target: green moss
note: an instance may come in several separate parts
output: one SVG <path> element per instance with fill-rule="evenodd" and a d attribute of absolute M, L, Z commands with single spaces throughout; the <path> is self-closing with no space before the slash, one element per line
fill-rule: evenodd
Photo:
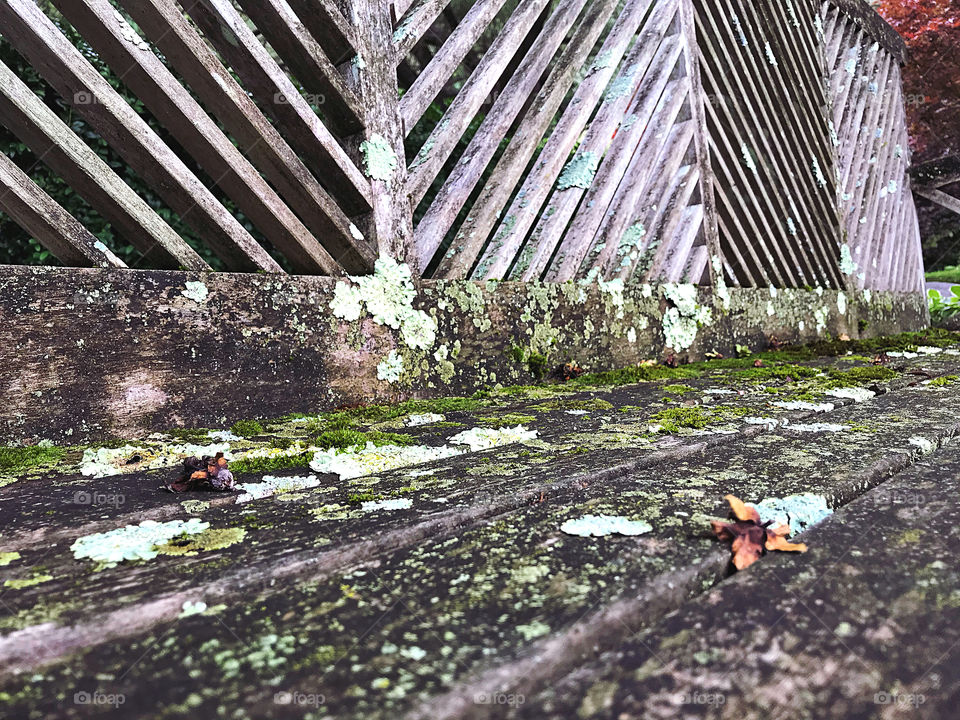
<path fill-rule="evenodd" d="M 663 387 L 663 391 L 671 394 L 682 395 L 690 392 L 694 392 L 696 390 L 694 388 L 686 385 L 678 384 L 671 385 L 667 385 Z"/>
<path fill-rule="evenodd" d="M 229 430 L 236 435 L 243 437 L 248 437 L 262 434 L 264 433 L 264 429 L 261 423 L 255 420 L 243 420 L 235 423 Z"/>
<path fill-rule="evenodd" d="M 930 381 L 929 385 L 935 387 L 942 387 L 947 386 L 956 382 L 960 379 L 960 377 L 953 375 L 949 375 L 936 378 Z"/>
<path fill-rule="evenodd" d="M 278 449 L 285 450 L 292 446 L 294 442 L 294 438 L 284 437 L 275 437 L 270 440 L 270 447 Z"/>
<path fill-rule="evenodd" d="M 714 409 L 707 409 L 696 407 L 689 407 L 669 408 L 658 412 L 651 417 L 652 423 L 662 426 L 661 432 L 673 434 L 685 428 L 690 429 L 702 429 L 710 425 L 721 423 L 747 415 L 752 411 L 748 408 L 730 407 L 721 407 Z"/>
<path fill-rule="evenodd" d="M 404 446 L 414 445 L 416 441 L 414 437 L 410 435 L 399 433 L 373 431 L 366 433 L 366 440 L 377 446 L 391 445 Z"/>
<path fill-rule="evenodd" d="M 266 473 L 284 469 L 303 468 L 309 467 L 309 464 L 313 457 L 313 452 L 304 452 L 300 454 L 269 457 L 254 457 L 237 460 L 230 463 L 230 469 L 235 473 Z"/>
<path fill-rule="evenodd" d="M 189 556 L 196 555 L 201 552 L 222 549 L 243 541 L 246 535 L 246 530 L 241 528 L 210 528 L 199 533 L 192 535 L 184 535 L 170 540 L 166 543 L 157 547 L 157 552 L 164 555 L 174 555 Z"/>
<path fill-rule="evenodd" d="M 0 447 L 0 471 L 17 471 L 45 465 L 51 465 L 62 460 L 65 454 L 64 448 L 55 447 L 34 446 L 24 447 L 8 447 Z"/>
<path fill-rule="evenodd" d="M 331 448 L 344 449 L 356 446 L 364 446 L 366 443 L 366 435 L 362 432 L 356 430 L 346 429 L 334 429 L 320 433 L 314 440 L 315 444 L 322 449 L 333 449 Z"/>
<path fill-rule="evenodd" d="M 537 380 L 542 379 L 547 373 L 549 360 L 546 356 L 538 353 L 531 353 L 527 359 L 527 365 L 530 372 Z"/>
<path fill-rule="evenodd" d="M 347 502 L 353 504 L 360 504 L 364 502 L 371 502 L 380 499 L 380 496 L 371 492 L 356 492 L 354 493 L 350 493 L 347 498 Z"/>
<path fill-rule="evenodd" d="M 899 373 L 887 367 L 870 365 L 843 370 L 832 369 L 828 370 L 829 376 L 828 384 L 834 387 L 848 387 L 886 380 L 897 377 Z"/>
<path fill-rule="evenodd" d="M 640 365 L 606 372 L 586 374 L 569 382 L 589 387 L 610 386 L 616 386 L 658 380 L 668 380 L 691 379 L 701 377 L 702 371 L 692 365 L 673 368 L 661 365 Z"/>
<path fill-rule="evenodd" d="M 205 428 L 178 428 L 167 430 L 166 434 L 179 441 L 191 443 L 201 443 L 210 441 L 209 434 L 210 430 Z"/>

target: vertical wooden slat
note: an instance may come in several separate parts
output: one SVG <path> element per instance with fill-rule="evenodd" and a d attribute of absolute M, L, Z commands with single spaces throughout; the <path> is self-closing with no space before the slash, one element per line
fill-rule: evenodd
<path fill-rule="evenodd" d="M 374 169 L 369 154 L 366 170 L 371 179 L 372 205 L 372 225 L 375 230 L 379 251 L 409 263 L 418 272 L 414 248 L 412 208 L 408 200 L 409 183 L 404 150 L 404 134 L 398 99 L 399 94 L 394 56 L 389 50 L 393 42 L 393 26 L 391 21 L 389 0 L 367 0 L 369 2 L 353 4 L 351 21 L 358 30 L 359 50 L 366 62 L 366 69 L 360 71 L 359 83 L 360 93 L 365 101 L 364 123 L 366 127 L 368 152 L 372 153 L 376 148 L 381 156 L 392 155 L 393 167 Z"/>

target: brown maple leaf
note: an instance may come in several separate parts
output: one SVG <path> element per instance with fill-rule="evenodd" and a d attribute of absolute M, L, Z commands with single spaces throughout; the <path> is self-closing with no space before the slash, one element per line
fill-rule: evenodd
<path fill-rule="evenodd" d="M 732 541 L 733 563 L 738 570 L 746 569 L 768 551 L 787 551 L 806 552 L 807 546 L 802 543 L 791 543 L 785 539 L 791 532 L 789 525 L 780 525 L 771 529 L 772 520 L 762 523 L 758 511 L 752 505 L 747 505 L 733 495 L 724 496 L 731 508 L 731 516 L 736 522 L 711 521 L 714 532 L 719 539 Z"/>

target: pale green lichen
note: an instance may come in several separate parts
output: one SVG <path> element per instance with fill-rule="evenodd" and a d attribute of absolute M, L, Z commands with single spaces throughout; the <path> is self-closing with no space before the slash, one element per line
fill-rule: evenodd
<path fill-rule="evenodd" d="M 856 273 L 858 269 L 857 263 L 853 260 L 850 247 L 846 242 L 841 246 L 840 253 L 840 268 L 843 273 L 847 275 L 852 275 Z"/>
<path fill-rule="evenodd" d="M 316 452 L 310 466 L 315 472 L 336 474 L 342 479 L 350 479 L 374 474 L 394 469 L 417 465 L 474 451 L 537 439 L 537 431 L 518 426 L 513 428 L 493 428 L 477 427 L 454 435 L 447 441 L 452 444 L 433 447 L 420 445 L 408 446 L 387 445 L 377 446 L 370 442 L 361 447 L 357 446 L 341 449 L 333 448 Z M 469 449 L 457 447 L 451 445 L 467 445 Z"/>
<path fill-rule="evenodd" d="M 370 178 L 382 181 L 389 181 L 398 166 L 397 157 L 389 143 L 382 135 L 375 133 L 360 145 L 360 150 L 363 155 L 365 173 Z"/>
<path fill-rule="evenodd" d="M 599 537 L 617 534 L 631 536 L 643 534 L 651 531 L 652 527 L 648 522 L 637 520 L 630 520 L 626 517 L 603 515 L 586 515 L 579 518 L 565 521 L 560 527 L 561 532 L 582 537 Z"/>
<path fill-rule="evenodd" d="M 53 576 L 41 573 L 42 574 L 36 574 L 28 578 L 14 579 L 9 579 L 4 582 L 4 587 L 19 590 L 53 580 Z"/>
<path fill-rule="evenodd" d="M 710 308 L 697 304 L 698 292 L 696 286 L 689 284 L 666 284 L 661 288 L 665 297 L 674 306 L 669 308 L 664 315 L 662 323 L 666 345 L 676 350 L 684 350 L 689 348 L 695 340 L 701 326 L 708 325 L 712 322 L 712 313 Z"/>
<path fill-rule="evenodd" d="M 436 340 L 437 321 L 424 311 L 415 309 L 413 305 L 416 294 L 409 265 L 397 262 L 388 256 L 382 254 L 375 264 L 374 275 L 354 277 L 337 283 L 330 307 L 336 317 L 351 322 L 359 320 L 366 311 L 376 323 L 399 331 L 404 342 L 409 348 L 425 350 L 433 346 Z"/>
<path fill-rule="evenodd" d="M 377 365 L 377 379 L 391 383 L 395 383 L 399 381 L 404 372 L 404 365 L 403 358 L 397 354 L 396 350 L 391 350 L 386 358 Z"/>
<path fill-rule="evenodd" d="M 811 493 L 802 493 L 781 498 L 768 498 L 755 505 L 761 519 L 765 522 L 770 521 L 775 526 L 784 524 L 789 525 L 793 534 L 799 534 L 826 518 L 833 513 L 824 496 Z"/>
<path fill-rule="evenodd" d="M 71 546 L 75 558 L 80 559 L 86 558 L 99 563 L 106 567 L 112 567 L 121 562 L 128 560 L 145 560 L 154 558 L 158 555 L 157 546 L 165 543 L 178 535 L 199 533 L 209 528 L 209 524 L 196 517 L 185 521 L 176 520 L 162 523 L 148 520 L 138 525 L 131 525 L 111 531 L 84 536 L 77 539 Z"/>
<path fill-rule="evenodd" d="M 0 552 L 0 567 L 8 565 L 12 562 L 21 558 L 20 553 L 16 551 L 9 552 Z"/>
<path fill-rule="evenodd" d="M 578 154 L 567 164 L 558 180 L 558 190 L 562 191 L 575 187 L 587 189 L 591 186 L 601 159 L 597 153 L 587 151 Z"/>
<path fill-rule="evenodd" d="M 207 286 L 203 282 L 197 281 L 187 281 L 185 284 L 185 289 L 181 291 L 181 296 L 203 305 L 207 298 L 209 293 Z"/>

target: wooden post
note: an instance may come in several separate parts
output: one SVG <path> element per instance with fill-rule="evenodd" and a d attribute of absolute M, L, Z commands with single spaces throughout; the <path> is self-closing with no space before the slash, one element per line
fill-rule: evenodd
<path fill-rule="evenodd" d="M 409 263 L 417 276 L 424 269 L 417 266 L 413 245 L 413 212 L 407 193 L 407 173 L 404 146 L 405 134 L 400 112 L 391 8 L 391 0 L 353 0 L 349 11 L 351 23 L 356 30 L 358 55 L 353 64 L 355 80 L 365 113 L 365 137 L 360 144 L 362 170 L 371 182 L 372 213 L 370 227 L 374 234 L 379 252 Z"/>

